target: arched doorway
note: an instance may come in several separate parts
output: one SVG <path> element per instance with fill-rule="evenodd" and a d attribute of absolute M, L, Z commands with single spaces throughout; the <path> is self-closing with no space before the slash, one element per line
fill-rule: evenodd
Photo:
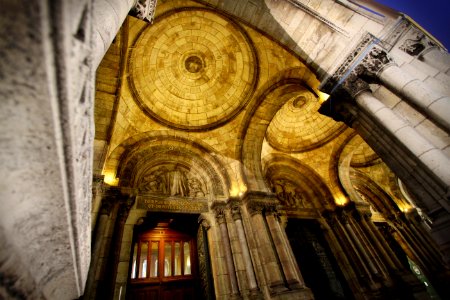
<path fill-rule="evenodd" d="M 294 254 L 304 279 L 305 283 L 312 291 L 316 300 L 347 299 L 353 299 L 352 294 L 342 273 L 325 239 L 318 222 L 314 220 L 291 218 L 288 222 L 286 232 Z"/>
<path fill-rule="evenodd" d="M 127 299 L 144 299 L 149 300 L 172 299 L 201 299 L 202 295 L 200 286 L 197 249 L 198 215 L 154 213 L 147 216 L 140 225 L 135 225 L 129 272 L 127 295 Z"/>

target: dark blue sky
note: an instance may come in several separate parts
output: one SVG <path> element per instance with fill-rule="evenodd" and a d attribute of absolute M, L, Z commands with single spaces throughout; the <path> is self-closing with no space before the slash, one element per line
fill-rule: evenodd
<path fill-rule="evenodd" d="M 442 42 L 447 49 L 450 49 L 450 0 L 376 0 L 377 2 L 402 12 L 406 14 L 412 18 L 441 42 Z"/>

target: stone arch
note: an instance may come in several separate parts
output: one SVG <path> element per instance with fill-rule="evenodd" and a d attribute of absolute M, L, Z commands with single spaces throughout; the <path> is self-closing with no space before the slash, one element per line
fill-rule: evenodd
<path fill-rule="evenodd" d="M 350 172 L 350 179 L 355 190 L 362 195 L 363 199 L 368 202 L 368 204 L 372 205 L 375 210 L 382 214 L 384 218 L 389 219 L 393 218 L 395 215 L 401 213 L 397 205 L 390 195 L 383 190 L 379 185 L 362 172 L 352 169 Z"/>
<path fill-rule="evenodd" d="M 211 197 L 224 197 L 228 196 L 231 184 L 229 176 L 223 164 L 215 154 L 213 150 L 199 142 L 176 134 L 163 131 L 164 132 L 147 132 L 131 137 L 118 146 L 110 155 L 108 169 L 116 174 L 120 181 L 120 186 L 132 188 L 136 188 L 142 178 L 151 168 L 169 163 L 174 164 L 179 164 L 181 168 L 189 169 L 194 173 L 201 175 L 202 181 L 207 187 Z"/>
<path fill-rule="evenodd" d="M 280 180 L 286 180 L 296 185 L 300 193 L 303 193 L 304 200 L 312 204 L 315 209 L 322 211 L 325 209 L 329 209 L 335 206 L 332 194 L 331 193 L 321 176 L 318 174 L 311 168 L 298 160 L 283 154 L 270 154 L 262 160 L 264 174 L 267 181 Z"/>
<path fill-rule="evenodd" d="M 283 104 L 296 95 L 300 93 L 308 90 L 317 95 L 313 88 L 318 85 L 314 75 L 307 67 L 299 67 L 286 70 L 276 75 L 259 90 L 263 91 L 257 95 L 245 115 L 239 136 L 236 152 L 243 164 L 241 174 L 248 187 L 248 190 L 269 191 L 263 179 L 260 163 L 262 145 L 269 123 Z"/>

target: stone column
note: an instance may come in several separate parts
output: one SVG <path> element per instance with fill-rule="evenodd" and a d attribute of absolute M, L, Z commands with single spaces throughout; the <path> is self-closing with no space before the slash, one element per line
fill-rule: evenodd
<path fill-rule="evenodd" d="M 356 234 L 351 225 L 349 221 L 350 216 L 349 216 L 347 212 L 344 212 L 342 216 L 342 220 L 345 228 L 346 230 L 353 242 L 355 244 L 359 254 L 363 259 L 365 261 L 365 265 L 367 266 L 373 276 L 380 278 L 381 276 L 378 269 L 377 269 L 372 260 L 369 256 L 361 241 Z"/>
<path fill-rule="evenodd" d="M 287 250 L 287 245 L 282 233 L 278 218 L 278 214 L 274 207 L 271 207 L 266 213 L 266 218 L 270 232 L 272 236 L 276 251 L 280 260 L 281 265 L 288 285 L 290 289 L 298 289 L 303 287 L 303 284 L 297 274 L 295 267 Z"/>
<path fill-rule="evenodd" d="M 386 262 L 390 269 L 395 270 L 399 270 L 404 268 L 401 263 L 398 259 L 396 255 L 391 251 L 389 246 L 382 235 L 378 231 L 374 226 L 370 218 L 370 212 L 362 213 L 360 221 L 364 229 L 368 234 L 371 238 L 375 245 L 377 249 L 378 253 L 380 253 L 384 260 Z M 389 255 L 388 253 L 389 250 Z"/>
<path fill-rule="evenodd" d="M 134 9 L 134 14 L 139 18 L 144 20 L 151 21 L 153 17 L 156 5 L 156 0 L 94 0 L 93 4 L 93 66 L 95 70 L 100 63 L 124 21 L 131 9 Z"/>
<path fill-rule="evenodd" d="M 115 188 L 109 188 L 104 193 L 101 201 L 101 205 L 96 226 L 93 237 L 93 244 L 91 256 L 91 262 L 86 285 L 86 289 L 84 294 L 83 299 L 98 299 L 96 298 L 103 293 L 106 275 L 105 272 L 109 258 L 110 260 L 109 254 L 111 246 L 111 240 L 114 235 L 115 223 L 119 209 L 121 197 L 120 191 Z"/>
<path fill-rule="evenodd" d="M 206 278 L 202 278 L 202 280 L 206 286 L 205 287 L 202 283 L 202 287 L 205 291 L 206 297 L 208 299 L 214 299 L 215 292 L 214 291 L 213 273 L 211 267 L 211 256 L 210 258 L 211 253 L 209 249 L 209 243 L 210 239 L 209 234 L 211 226 L 209 221 L 203 213 L 199 218 L 198 221 L 200 225 L 200 229 L 204 246 L 202 251 L 204 258 L 204 265 L 206 274 Z M 200 270 L 202 269 L 200 261 L 199 263 Z M 201 256 L 199 251 L 198 255 Z"/>
<path fill-rule="evenodd" d="M 346 79 L 333 93 L 326 103 L 322 105 L 320 112 L 330 116 L 339 121 L 343 121 L 356 130 L 371 147 L 396 174 L 408 188 L 417 204 L 428 217 L 433 220 L 431 234 L 444 255 L 446 263 L 450 264 L 450 236 L 448 232 L 450 228 L 450 204 L 448 200 L 448 192 L 450 188 L 450 160 L 442 151 L 434 146 L 424 137 L 371 94 L 369 85 L 359 77 L 362 71 L 353 71 Z"/>
<path fill-rule="evenodd" d="M 441 126 L 448 132 L 450 131 L 450 97 L 442 94 L 433 89 L 427 84 L 400 69 L 397 65 L 391 64 L 382 69 L 382 70 L 378 75 L 379 80 L 389 89 L 400 97 L 416 107 L 427 116 L 430 120 L 434 121 Z"/>
<path fill-rule="evenodd" d="M 358 94 L 355 99 L 357 104 L 376 119 L 394 136 L 411 151 L 440 178 L 447 184 L 450 185 L 450 168 L 446 167 L 450 165 L 450 161 L 444 154 L 421 135 L 411 126 L 398 116 L 390 109 L 383 104 L 368 91 L 365 91 Z M 450 208 L 448 204 L 445 205 Z"/>
<path fill-rule="evenodd" d="M 259 294 L 258 286 L 257 283 L 248 246 L 242 221 L 242 217 L 240 211 L 240 207 L 237 205 L 233 205 L 231 209 L 232 209 L 232 216 L 235 223 L 238 236 L 239 240 L 245 265 L 246 273 L 248 281 L 249 288 L 251 294 Z"/>
<path fill-rule="evenodd" d="M 215 209 L 216 215 L 216 219 L 220 229 L 221 237 L 223 244 L 223 249 L 225 253 L 226 266 L 228 271 L 231 288 L 231 296 L 236 298 L 239 294 L 239 291 L 233 259 L 231 248 L 230 240 L 228 235 L 228 231 L 226 223 L 225 207 L 221 206 L 216 206 Z"/>
<path fill-rule="evenodd" d="M 344 247 L 341 244 L 343 240 L 336 237 L 338 236 L 335 232 L 335 228 L 336 222 L 333 216 L 334 213 L 328 210 L 325 210 L 322 215 L 323 217 L 318 220 L 324 233 L 325 238 L 329 245 L 345 278 L 356 299 L 363 298 L 363 294 L 362 289 L 360 285 L 356 271 L 350 262 L 351 257 L 348 257 L 348 254 Z"/>
<path fill-rule="evenodd" d="M 280 293 L 288 290 L 285 285 L 283 275 L 280 270 L 277 260 L 276 254 L 274 251 L 273 245 L 270 239 L 266 224 L 262 212 L 264 208 L 263 201 L 259 202 L 252 199 L 247 192 L 246 206 L 251 218 L 253 233 L 258 247 L 258 251 L 260 255 L 262 268 L 271 293 Z"/>
<path fill-rule="evenodd" d="M 380 82 L 393 92 L 400 98 L 405 100 L 417 108 L 432 121 L 443 127 L 445 130 L 450 131 L 450 98 L 448 96 L 441 94 L 428 85 L 412 75 L 400 69 L 389 55 L 386 50 L 377 45 L 372 48 L 354 70 L 356 74 L 361 77 L 367 78 L 371 81 L 376 82 Z"/>

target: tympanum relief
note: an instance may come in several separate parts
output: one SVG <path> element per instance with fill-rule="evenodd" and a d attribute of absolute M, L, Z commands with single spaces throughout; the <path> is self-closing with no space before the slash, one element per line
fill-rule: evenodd
<path fill-rule="evenodd" d="M 164 164 L 166 165 L 161 165 L 150 170 L 147 174 L 143 176 L 141 181 L 138 186 L 141 193 L 147 193 L 171 196 L 203 198 L 207 195 L 207 188 L 198 177 L 194 176 L 193 172 L 185 167 L 177 164 Z"/>
<path fill-rule="evenodd" d="M 283 205 L 287 208 L 311 208 L 313 207 L 305 198 L 302 194 L 302 191 L 293 183 L 288 180 L 282 179 L 276 179 L 271 182 L 272 190 L 280 201 L 282 205 Z"/>

